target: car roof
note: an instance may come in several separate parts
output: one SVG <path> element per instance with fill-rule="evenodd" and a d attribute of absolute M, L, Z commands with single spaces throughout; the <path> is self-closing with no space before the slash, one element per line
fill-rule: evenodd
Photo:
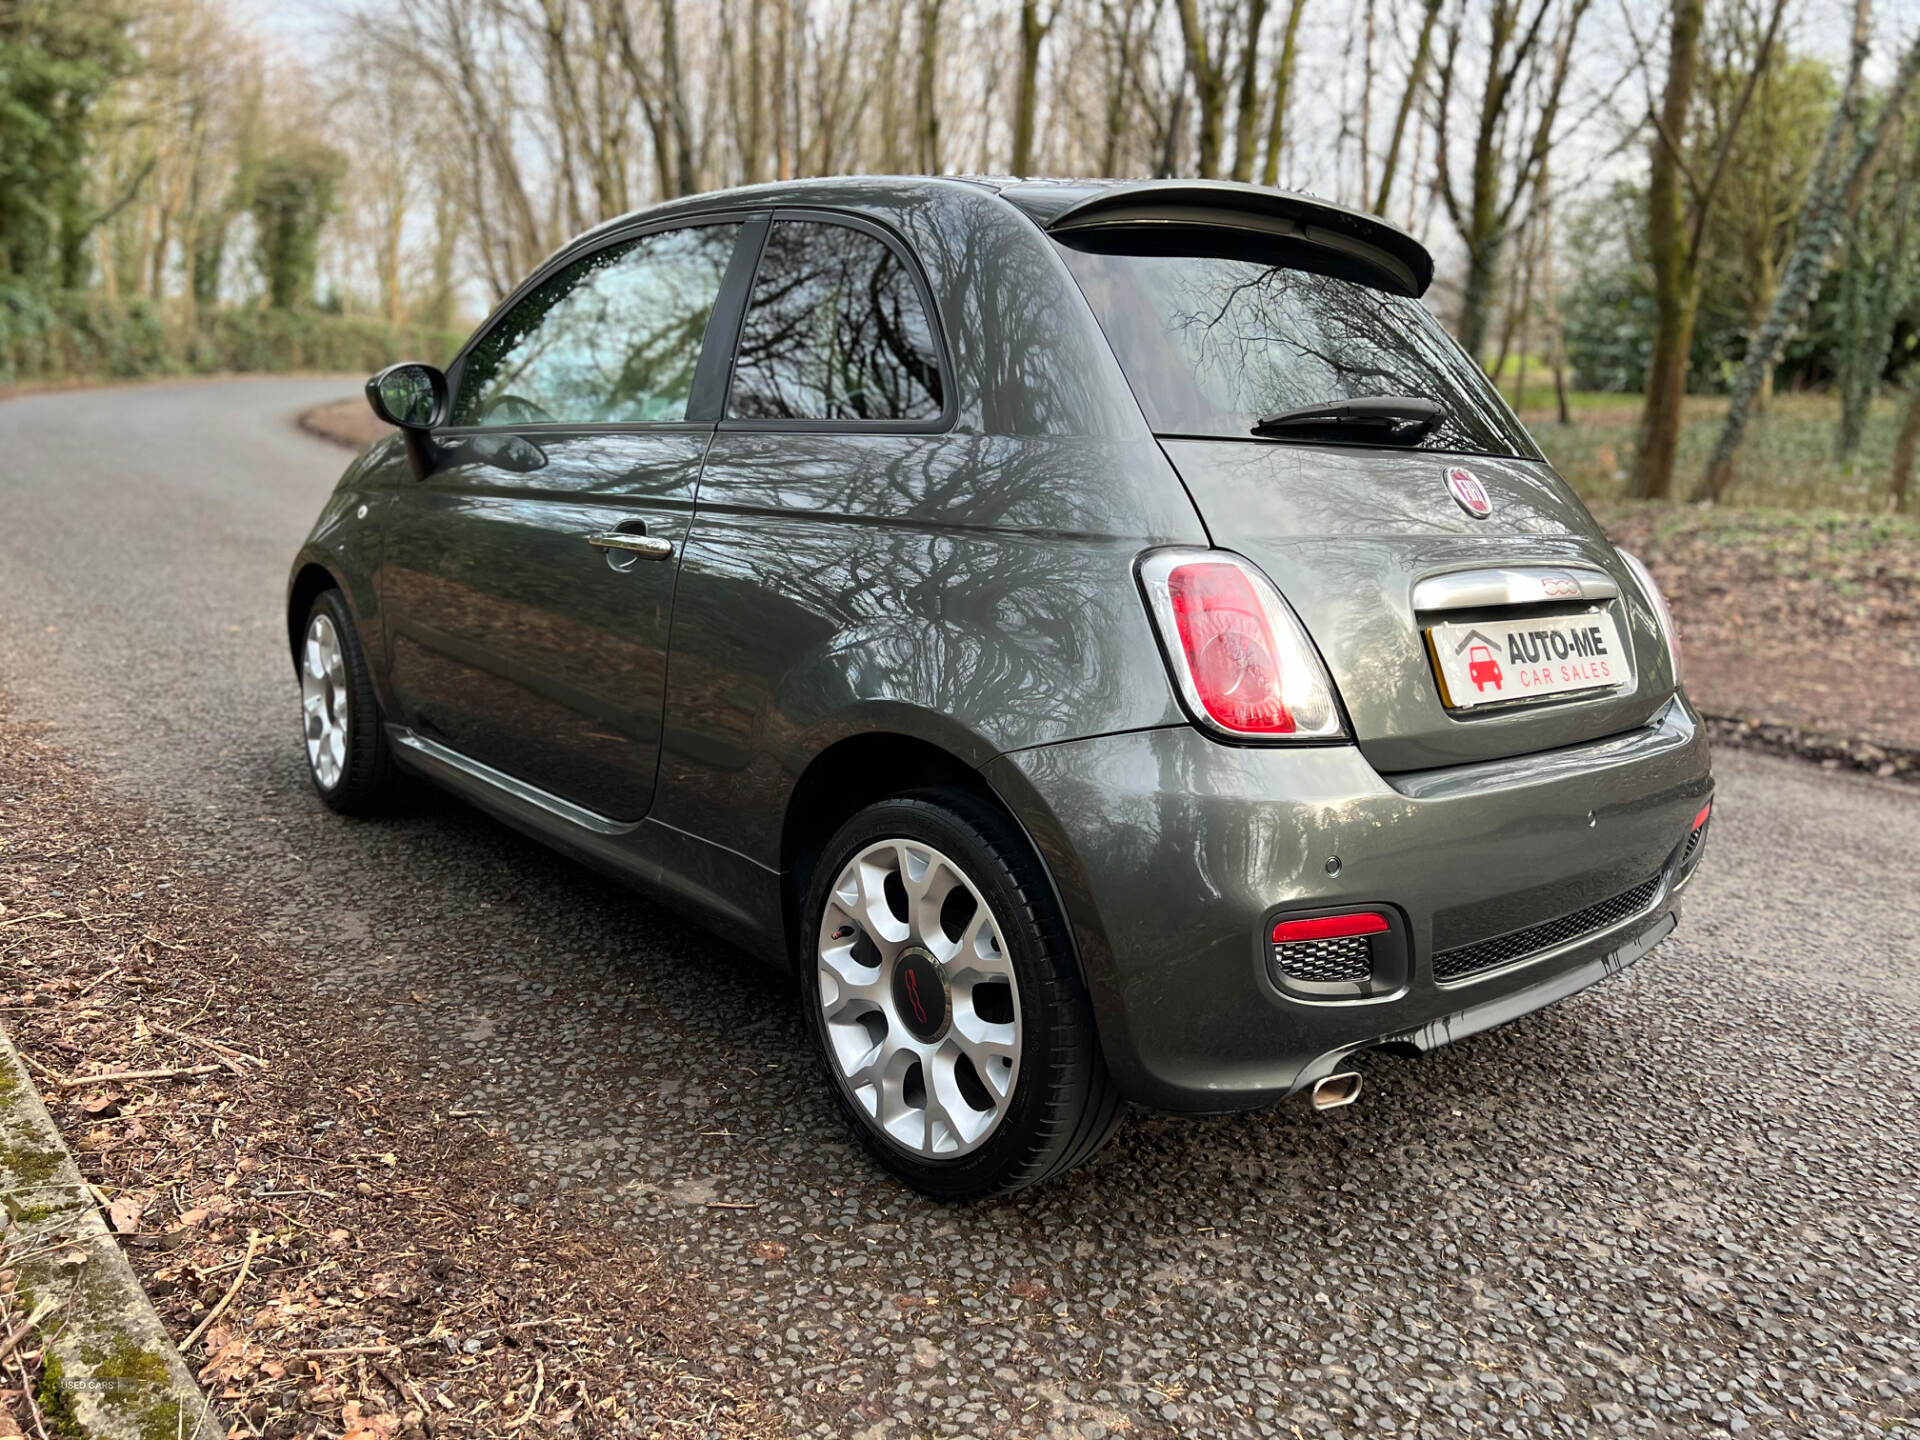
<path fill-rule="evenodd" d="M 635 221 L 758 205 L 804 204 L 828 191 L 839 197 L 870 191 L 878 203 L 898 196 L 902 185 L 991 191 L 1050 234 L 1119 226 L 1173 225 L 1261 230 L 1339 250 L 1362 263 L 1388 288 L 1416 296 L 1423 294 L 1434 276 L 1432 256 L 1416 238 L 1386 220 L 1301 192 L 1235 182 L 1175 179 L 1133 180 L 972 175 L 943 177 L 874 175 L 823 177 L 780 181 L 689 196 L 609 220 L 564 245 L 556 256 Z"/>

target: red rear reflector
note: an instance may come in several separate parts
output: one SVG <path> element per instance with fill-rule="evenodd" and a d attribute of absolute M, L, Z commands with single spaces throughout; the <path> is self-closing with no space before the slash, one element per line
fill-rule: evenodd
<path fill-rule="evenodd" d="M 1198 562 L 1176 566 L 1167 577 L 1168 593 L 1193 684 L 1209 716 L 1229 730 L 1249 734 L 1290 734 L 1297 726 L 1283 699 L 1277 646 L 1263 608 L 1247 576 L 1235 564 Z"/>
<path fill-rule="evenodd" d="M 1287 943 L 1353 937 L 1387 932 L 1390 927 L 1385 917 L 1377 913 L 1364 912 L 1350 914 L 1279 922 L 1273 929 L 1272 938 L 1275 943 Z"/>
<path fill-rule="evenodd" d="M 1704 825 L 1710 816 L 1711 802 L 1709 801 L 1707 805 L 1703 806 L 1693 820 L 1691 830 L 1697 831 Z"/>

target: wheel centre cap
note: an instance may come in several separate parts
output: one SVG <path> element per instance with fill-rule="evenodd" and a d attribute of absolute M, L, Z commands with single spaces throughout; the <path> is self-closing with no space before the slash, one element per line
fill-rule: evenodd
<path fill-rule="evenodd" d="M 917 945 L 902 951 L 895 961 L 891 985 L 895 1012 L 911 1034 L 922 1043 L 932 1043 L 947 1031 L 950 1017 L 949 993 L 944 971 L 929 952 Z"/>

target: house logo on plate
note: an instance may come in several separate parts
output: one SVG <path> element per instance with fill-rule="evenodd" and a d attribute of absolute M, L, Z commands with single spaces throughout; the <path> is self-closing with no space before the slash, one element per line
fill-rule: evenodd
<path fill-rule="evenodd" d="M 1446 471 L 1447 487 L 1459 505 L 1469 514 L 1477 518 L 1483 518 L 1490 514 L 1493 508 L 1491 498 L 1481 481 L 1470 471 L 1461 467 L 1453 467 Z"/>

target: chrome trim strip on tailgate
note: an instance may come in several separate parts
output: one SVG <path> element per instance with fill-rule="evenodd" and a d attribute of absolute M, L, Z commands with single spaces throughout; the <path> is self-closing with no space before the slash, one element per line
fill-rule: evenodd
<path fill-rule="evenodd" d="M 1603 572 L 1586 566 L 1528 566 L 1474 569 L 1432 576 L 1415 583 L 1412 595 L 1414 611 L 1424 613 L 1540 604 L 1609 601 L 1620 596 L 1619 584 Z"/>

